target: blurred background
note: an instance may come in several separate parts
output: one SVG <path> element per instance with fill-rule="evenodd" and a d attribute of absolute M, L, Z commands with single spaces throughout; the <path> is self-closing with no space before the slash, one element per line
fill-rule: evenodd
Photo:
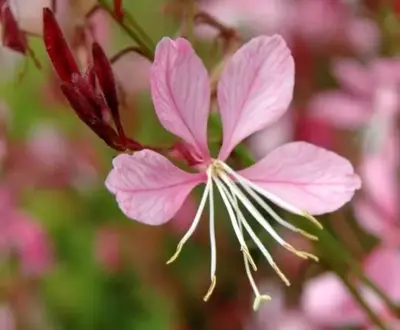
<path fill-rule="evenodd" d="M 217 208 L 218 264 L 218 284 L 209 302 L 204 304 L 202 298 L 209 285 L 209 245 L 207 221 L 203 222 L 174 265 L 165 264 L 193 219 L 199 195 L 198 191 L 189 197 L 173 220 L 160 227 L 147 226 L 125 218 L 103 183 L 117 154 L 80 121 L 60 91 L 60 82 L 46 53 L 43 41 L 42 7 L 52 8 L 83 73 L 91 62 L 91 43 L 97 40 L 111 60 L 120 98 L 122 122 L 129 136 L 148 146 L 173 145 L 176 140 L 158 124 L 149 94 L 149 60 L 131 48 L 137 45 L 128 33 L 135 28 L 131 15 L 155 45 L 162 36 L 189 36 L 210 72 L 212 85 L 216 83 L 221 67 L 240 45 L 253 36 L 280 33 L 291 48 L 296 64 L 295 96 L 290 109 L 280 121 L 247 139 L 244 144 L 256 160 L 287 141 L 304 140 L 334 151 L 350 159 L 363 181 L 363 187 L 349 204 L 331 215 L 320 217 L 325 229 L 354 259 L 363 271 L 395 305 L 400 302 L 399 130 L 400 122 L 400 0 L 124 0 L 122 18 L 112 2 L 89 0 L 0 0 L 0 167 L 0 330 L 33 329 L 103 330 L 224 329 L 268 330 L 385 329 L 374 324 L 339 275 L 333 261 L 341 251 L 325 254 L 321 248 L 290 232 L 277 228 L 290 243 L 321 255 L 321 261 L 316 263 L 296 258 L 275 246 L 267 234 L 261 237 L 293 285 L 287 289 L 265 262 L 261 262 L 255 280 L 273 298 L 256 312 L 251 309 L 253 297 L 225 210 Z M 362 281 L 349 277 L 374 314 L 391 330 L 400 330 L 400 319 Z M 220 140 L 220 131 L 210 130 L 210 140 Z M 241 165 L 239 154 L 233 161 Z"/>

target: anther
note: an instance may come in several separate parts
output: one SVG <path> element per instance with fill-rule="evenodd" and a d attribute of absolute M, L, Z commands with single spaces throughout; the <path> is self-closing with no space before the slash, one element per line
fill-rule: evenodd
<path fill-rule="evenodd" d="M 214 274 L 211 280 L 211 284 L 206 294 L 203 299 L 206 303 L 208 301 L 214 290 L 216 285 L 216 277 Z"/>
<path fill-rule="evenodd" d="M 287 278 L 275 263 L 272 263 L 271 266 L 272 266 L 274 270 L 285 284 L 286 286 L 290 286 L 291 285 L 289 280 Z"/>
<path fill-rule="evenodd" d="M 300 253 L 307 257 L 307 258 L 312 259 L 317 262 L 319 262 L 319 258 L 316 256 L 310 253 L 304 251 L 300 251 Z"/>
<path fill-rule="evenodd" d="M 315 226 L 322 230 L 323 228 L 322 224 L 314 217 L 310 214 L 306 212 L 303 212 L 302 215 L 307 219 L 312 222 Z"/>
<path fill-rule="evenodd" d="M 304 259 L 308 259 L 308 257 L 300 251 L 296 250 L 294 247 L 287 243 L 283 243 L 282 245 L 288 250 L 293 253 L 297 256 Z"/>
<path fill-rule="evenodd" d="M 241 250 L 243 253 L 245 257 L 252 267 L 254 271 L 257 271 L 257 267 L 247 247 L 243 246 L 241 246 Z"/>
<path fill-rule="evenodd" d="M 256 311 L 258 310 L 260 306 L 263 302 L 270 301 L 271 299 L 272 298 L 268 295 L 264 295 L 266 294 L 262 295 L 257 295 L 254 301 L 253 306 L 253 310 Z"/>
<path fill-rule="evenodd" d="M 297 232 L 303 236 L 309 239 L 314 241 L 318 241 L 319 239 L 318 237 L 307 232 L 301 229 L 297 228 L 296 227 L 296 232 Z"/>
<path fill-rule="evenodd" d="M 166 264 L 170 264 L 175 261 L 178 257 L 182 249 L 183 245 L 184 244 L 178 244 L 177 249 L 173 256 L 166 262 Z"/>

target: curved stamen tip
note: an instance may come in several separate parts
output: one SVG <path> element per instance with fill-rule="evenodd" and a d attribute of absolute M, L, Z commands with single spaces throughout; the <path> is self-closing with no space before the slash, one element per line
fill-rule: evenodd
<path fill-rule="evenodd" d="M 243 253 L 245 257 L 252 267 L 254 271 L 257 271 L 257 267 L 247 247 L 241 246 L 241 250 Z"/>
<path fill-rule="evenodd" d="M 293 253 L 297 256 L 304 259 L 312 259 L 317 262 L 319 261 L 319 258 L 316 256 L 310 253 L 303 251 L 296 250 L 294 247 L 289 244 L 286 243 L 282 245 L 288 250 Z"/>
<path fill-rule="evenodd" d="M 318 237 L 307 232 L 301 229 L 297 228 L 296 231 L 303 236 L 309 239 L 314 241 L 318 241 L 319 239 Z"/>
<path fill-rule="evenodd" d="M 166 264 L 170 264 L 175 261 L 178 257 L 181 251 L 183 246 L 180 244 L 178 244 L 177 249 L 173 256 L 166 262 Z"/>
<path fill-rule="evenodd" d="M 322 230 L 323 229 L 324 229 L 323 225 L 314 217 L 310 214 L 306 212 L 303 212 L 302 215 L 309 220 L 317 227 Z"/>
<path fill-rule="evenodd" d="M 302 254 L 308 258 L 313 260 L 317 262 L 319 262 L 319 258 L 316 256 L 310 253 L 303 251 L 301 251 Z"/>
<path fill-rule="evenodd" d="M 216 285 L 216 276 L 214 275 L 211 280 L 211 284 L 206 294 L 203 299 L 206 303 L 208 301 L 214 290 Z"/>
<path fill-rule="evenodd" d="M 285 284 L 286 286 L 290 286 L 291 284 L 289 280 L 287 278 L 275 263 L 271 264 L 271 266 L 272 266 L 274 270 L 281 279 Z"/>
<path fill-rule="evenodd" d="M 256 311 L 258 310 L 262 303 L 269 301 L 272 299 L 269 295 L 263 294 L 265 295 L 257 295 L 254 301 L 253 306 L 253 310 Z"/>

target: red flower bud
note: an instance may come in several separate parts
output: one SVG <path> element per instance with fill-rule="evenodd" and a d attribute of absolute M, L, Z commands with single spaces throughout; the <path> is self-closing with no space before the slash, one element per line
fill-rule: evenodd
<path fill-rule="evenodd" d="M 44 8 L 43 13 L 44 30 L 43 32 L 46 49 L 56 71 L 60 78 L 65 82 L 71 82 L 74 73 L 80 73 L 78 65 L 73 56 L 72 52 L 65 39 L 61 30 L 61 29 L 56 20 L 53 12 L 48 8 Z"/>
<path fill-rule="evenodd" d="M 98 43 L 94 43 L 92 49 L 94 67 L 95 73 L 98 79 L 99 84 L 104 96 L 110 111 L 118 132 L 121 137 L 125 137 L 119 114 L 119 105 L 117 93 L 115 80 L 110 61 Z"/>
<path fill-rule="evenodd" d="M 62 91 L 72 107 L 83 122 L 105 142 L 112 148 L 121 151 L 123 151 L 127 148 L 121 143 L 120 138 L 112 128 L 100 118 L 97 116 L 96 111 L 86 97 L 81 93 L 79 89 L 68 83 L 64 83 L 61 87 Z"/>
<path fill-rule="evenodd" d="M 15 18 L 9 6 L 7 1 L 0 1 L 0 20 L 3 28 L 2 35 L 2 41 L 4 46 L 9 48 L 17 52 L 21 53 L 25 55 L 28 50 L 28 44 L 27 39 L 25 33 L 21 31 Z"/>

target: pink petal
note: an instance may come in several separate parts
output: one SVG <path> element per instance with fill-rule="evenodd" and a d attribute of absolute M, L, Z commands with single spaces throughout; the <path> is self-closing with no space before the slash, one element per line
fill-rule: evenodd
<path fill-rule="evenodd" d="M 389 245 L 400 246 L 400 230 L 397 226 L 397 223 L 392 221 L 397 219 L 380 206 L 364 198 L 360 198 L 354 203 L 353 207 L 355 212 L 356 218 L 363 229 L 376 236 Z"/>
<path fill-rule="evenodd" d="M 151 225 L 159 225 L 164 223 L 171 219 L 181 206 L 189 193 L 195 186 L 204 181 L 205 177 L 204 173 L 193 174 L 185 172 L 175 166 L 167 159 L 163 156 L 155 152 L 148 150 L 144 150 L 131 155 L 123 154 L 116 157 L 113 162 L 113 167 L 106 180 L 106 186 L 116 197 L 118 203 L 121 209 L 127 217 Z"/>
<path fill-rule="evenodd" d="M 253 39 L 236 52 L 228 63 L 222 75 L 218 87 L 218 99 L 223 125 L 223 145 L 218 159 L 226 159 L 230 152 L 239 142 L 253 133 L 260 130 L 278 119 L 287 109 L 292 98 L 294 82 L 294 62 L 290 52 L 281 36 L 268 37 L 262 36 Z"/>
<path fill-rule="evenodd" d="M 263 158 L 267 153 L 280 146 L 284 144 L 293 140 L 294 130 L 294 123 L 293 116 L 291 110 L 279 118 L 275 124 L 265 128 L 257 132 L 249 137 L 246 142 L 251 152 L 256 160 Z"/>
<path fill-rule="evenodd" d="M 163 38 L 158 45 L 155 54 L 155 59 L 151 69 L 151 87 L 152 97 L 157 115 L 160 121 L 165 128 L 172 133 L 180 137 L 190 144 L 196 147 L 198 153 L 207 159 L 209 155 L 207 144 L 207 124 L 210 100 L 210 91 L 208 74 L 200 59 L 195 53 L 190 43 L 185 39 L 181 38 L 174 40 L 167 38 Z"/>
<path fill-rule="evenodd" d="M 400 272 L 400 252 L 395 248 L 388 248 L 383 246 L 375 249 L 368 257 L 364 265 L 364 270 L 367 275 L 391 298 L 394 303 L 400 303 L 400 280 L 399 276 Z"/>
<path fill-rule="evenodd" d="M 326 273 L 308 281 L 305 286 L 303 293 L 301 302 L 303 310 L 310 319 L 322 326 L 336 326 L 345 324 L 350 325 L 356 325 L 360 323 L 364 317 L 355 303 L 354 303 L 346 289 L 337 276 L 332 273 Z"/>
<path fill-rule="evenodd" d="M 348 22 L 347 31 L 347 37 L 350 43 L 358 54 L 365 55 L 373 55 L 379 53 L 379 48 L 381 41 L 381 35 L 379 29 L 379 27 L 376 22 L 368 18 L 362 17 L 354 17 Z"/>
<path fill-rule="evenodd" d="M 309 107 L 310 111 L 315 117 L 320 118 L 331 123 L 332 124 L 342 128 L 351 129 L 356 129 L 365 124 L 370 118 L 372 112 L 371 105 L 368 101 L 351 96 L 348 94 L 338 91 L 327 91 L 329 92 L 324 92 L 317 95 L 310 101 Z"/>
<path fill-rule="evenodd" d="M 279 197 L 284 201 L 304 211 L 314 214 L 321 214 L 334 211 L 338 209 L 352 198 L 356 189 L 360 188 L 360 178 L 355 174 L 352 166 L 348 160 L 332 152 L 305 142 L 292 142 L 284 145 L 274 150 L 256 164 L 240 172 L 240 174 L 267 191 Z"/>
<path fill-rule="evenodd" d="M 352 93 L 357 94 L 361 97 L 369 97 L 373 90 L 374 85 L 374 81 L 372 76 L 369 71 L 369 67 L 366 67 L 356 60 L 340 59 L 333 62 L 333 73 L 335 77 L 343 88 Z"/>

